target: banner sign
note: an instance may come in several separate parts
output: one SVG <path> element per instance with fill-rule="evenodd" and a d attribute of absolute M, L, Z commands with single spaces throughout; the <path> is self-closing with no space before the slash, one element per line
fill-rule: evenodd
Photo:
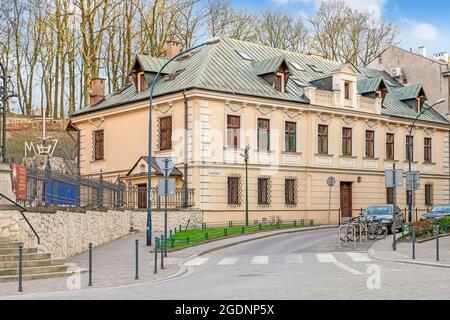
<path fill-rule="evenodd" d="M 12 188 L 14 193 L 15 193 L 17 200 L 26 200 L 27 198 L 27 171 L 26 167 L 21 165 L 15 164 L 11 164 L 12 176 Z"/>

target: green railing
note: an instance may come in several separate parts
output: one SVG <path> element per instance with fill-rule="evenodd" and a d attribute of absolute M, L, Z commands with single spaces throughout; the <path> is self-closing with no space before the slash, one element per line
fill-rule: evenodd
<path fill-rule="evenodd" d="M 314 220 L 304 219 L 300 219 L 296 220 L 290 220 L 264 221 L 254 220 L 252 225 L 246 226 L 244 221 L 209 222 L 203 224 L 199 227 L 186 230 L 181 225 L 177 228 L 169 231 L 169 236 L 167 240 L 167 248 L 172 249 L 178 247 L 184 247 L 212 240 L 226 237 L 271 230 L 306 227 L 309 226 L 314 226 Z M 160 247 L 159 242 L 156 246 Z"/>

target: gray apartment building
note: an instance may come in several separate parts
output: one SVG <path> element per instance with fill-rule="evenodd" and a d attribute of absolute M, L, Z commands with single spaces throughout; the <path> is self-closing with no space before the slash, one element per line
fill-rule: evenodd
<path fill-rule="evenodd" d="M 437 106 L 434 108 L 444 116 L 450 111 L 450 77 L 449 54 L 446 52 L 435 53 L 432 57 L 427 57 L 426 47 L 421 47 L 416 51 L 403 49 L 395 46 L 391 46 L 383 52 L 374 60 L 368 66 L 368 68 L 386 71 L 404 85 L 408 85 L 421 84 L 428 98 L 428 102 L 431 104 L 440 99 L 445 98 L 446 102 Z"/>

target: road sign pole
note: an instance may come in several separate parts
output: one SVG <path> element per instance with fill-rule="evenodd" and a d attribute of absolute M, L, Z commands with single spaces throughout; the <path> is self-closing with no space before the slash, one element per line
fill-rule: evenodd
<path fill-rule="evenodd" d="M 330 220 L 331 204 L 331 196 L 332 188 L 330 185 L 329 190 L 329 196 L 328 211 L 328 226 L 330 226 Z"/>
<path fill-rule="evenodd" d="M 168 197 L 167 199 L 168 189 L 168 174 L 169 176 L 168 169 L 169 171 L 168 165 L 169 159 L 165 159 L 165 179 L 166 177 L 165 186 L 165 205 L 164 224 L 164 240 L 165 238 L 164 245 L 164 256 L 167 257 L 167 224 L 168 220 L 167 213 L 167 203 Z"/>

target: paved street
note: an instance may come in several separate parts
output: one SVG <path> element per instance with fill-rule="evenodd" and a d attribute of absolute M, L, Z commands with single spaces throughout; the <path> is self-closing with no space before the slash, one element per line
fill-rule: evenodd
<path fill-rule="evenodd" d="M 410 265 L 375 260 L 369 257 L 367 250 L 371 244 L 367 243 L 355 250 L 351 247 L 338 249 L 336 241 L 336 230 L 318 230 L 308 232 L 288 234 L 248 242 L 192 258 L 186 262 L 188 272 L 181 277 L 161 282 L 144 282 L 128 286 L 86 289 L 51 293 L 42 293 L 18 296 L 12 298 L 43 299 L 267 299 L 421 299 L 433 298 L 446 299 L 450 298 L 446 282 L 441 280 L 450 278 L 450 270 L 434 267 Z"/>

